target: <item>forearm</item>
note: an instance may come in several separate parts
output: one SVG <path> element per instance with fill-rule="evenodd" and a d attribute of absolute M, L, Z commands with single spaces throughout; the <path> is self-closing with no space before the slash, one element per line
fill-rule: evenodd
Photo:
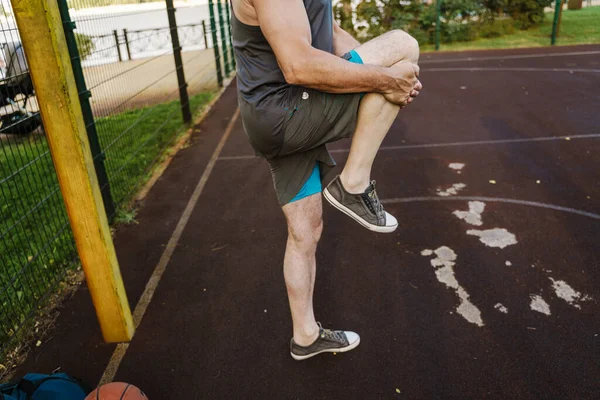
<path fill-rule="evenodd" d="M 334 27 L 333 41 L 334 53 L 336 56 L 340 57 L 352 50 L 358 47 L 361 44 L 355 38 L 336 24 Z"/>
<path fill-rule="evenodd" d="M 371 92 L 384 93 L 393 88 L 396 81 L 386 72 L 386 68 L 351 63 L 341 58 L 323 51 L 311 48 L 306 55 L 296 58 L 295 62 L 284 71 L 286 79 L 290 83 L 332 93 L 352 93 Z"/>

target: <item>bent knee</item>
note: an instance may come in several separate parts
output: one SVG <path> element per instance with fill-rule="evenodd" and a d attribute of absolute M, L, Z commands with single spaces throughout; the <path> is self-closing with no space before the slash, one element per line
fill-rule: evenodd
<path fill-rule="evenodd" d="M 415 64 L 418 63 L 420 52 L 418 41 L 407 32 L 397 29 L 390 32 L 393 36 L 394 42 L 399 46 L 404 49 L 405 56 L 404 59 Z"/>

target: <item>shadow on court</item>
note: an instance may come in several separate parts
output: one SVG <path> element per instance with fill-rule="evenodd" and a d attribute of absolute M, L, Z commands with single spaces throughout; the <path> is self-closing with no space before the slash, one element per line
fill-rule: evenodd
<path fill-rule="evenodd" d="M 207 118 L 195 130 L 190 146 L 180 152 L 147 197 L 136 224 L 120 228 L 115 239 L 132 308 L 136 305 L 194 192 L 205 181 L 150 305 L 113 379 L 139 385 L 151 399 L 224 399 L 233 398 L 282 399 L 397 398 L 418 399 L 600 399 L 599 365 L 600 327 L 600 157 L 600 45 L 556 48 L 423 55 L 421 79 L 426 87 L 417 101 L 401 113 L 384 143 L 372 172 L 387 209 L 400 220 L 400 228 L 389 236 L 369 232 L 325 204 L 325 228 L 317 256 L 316 315 L 325 326 L 358 331 L 362 345 L 350 353 L 322 355 L 303 362 L 294 362 L 288 353 L 291 325 L 281 266 L 286 238 L 285 222 L 277 204 L 267 164 L 252 156 L 239 119 L 232 122 L 237 103 L 234 84 L 228 89 Z M 83 286 L 63 309 L 52 338 L 31 353 L 21 369 L 48 372 L 58 366 L 93 383 L 99 381 L 116 346 L 102 343 L 87 289 Z M 343 165 L 350 142 L 331 145 L 338 163 Z"/>

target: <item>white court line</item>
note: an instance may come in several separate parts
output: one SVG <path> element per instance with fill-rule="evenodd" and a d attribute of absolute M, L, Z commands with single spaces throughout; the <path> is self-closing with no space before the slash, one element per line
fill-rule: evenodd
<path fill-rule="evenodd" d="M 585 55 L 591 55 L 600 54 L 600 51 L 584 51 L 580 52 L 551 53 L 530 54 L 516 55 L 497 56 L 477 57 L 469 57 L 463 58 L 430 60 L 426 59 L 421 59 L 418 64 L 435 63 L 449 63 L 453 62 L 474 61 L 500 60 L 515 59 L 543 58 L 548 57 L 576 56 Z"/>
<path fill-rule="evenodd" d="M 540 142 L 547 141 L 557 141 L 561 140 L 566 141 L 567 139 L 574 140 L 581 139 L 600 138 L 600 134 L 589 134 L 587 135 L 557 136 L 533 138 L 507 139 L 498 140 L 476 141 L 454 142 L 411 145 L 383 146 L 378 150 L 382 151 L 399 150 L 428 148 L 451 147 L 482 145 L 491 145 L 515 143 Z M 349 149 L 337 149 L 329 151 L 332 153 L 345 153 L 349 152 Z"/>
<path fill-rule="evenodd" d="M 152 274 L 139 301 L 134 310 L 133 317 L 134 326 L 137 330 L 158 286 L 167 266 L 169 263 L 199 198 L 202 193 L 208 179 L 240 113 L 238 108 L 229 123 L 223 135 L 213 153 L 199 181 L 164 250 L 161 257 Z M 129 346 L 129 343 L 119 343 L 113 353 L 100 381 L 99 386 L 112 382 L 123 359 Z"/>
<path fill-rule="evenodd" d="M 497 72 L 501 71 L 524 72 L 567 72 L 571 73 L 573 72 L 577 72 L 600 73 L 600 69 L 592 69 L 570 68 L 522 68 L 514 67 L 516 68 L 484 67 L 457 67 L 455 68 L 424 68 L 420 71 L 433 72 L 440 72 L 463 71 L 469 71 L 473 72 L 478 71 L 488 71 Z"/>
<path fill-rule="evenodd" d="M 383 199 L 380 201 L 385 204 L 424 202 L 455 201 L 475 201 L 490 202 L 505 203 L 529 206 L 560 211 L 583 216 L 594 219 L 600 220 L 600 214 L 579 210 L 572 208 L 554 205 L 545 203 L 515 199 L 491 197 L 469 196 L 457 196 L 447 197 L 426 196 L 422 197 L 395 198 Z"/>
<path fill-rule="evenodd" d="M 241 160 L 250 159 L 261 158 L 255 155 L 242 155 L 240 156 L 225 156 L 221 157 L 218 159 L 219 161 L 226 160 Z"/>
<path fill-rule="evenodd" d="M 420 144 L 412 145 L 384 146 L 379 149 L 380 151 L 401 150 L 446 147 L 454 147 L 480 145 L 491 145 L 515 143 L 520 143 L 535 142 L 567 140 L 588 139 L 600 138 L 600 133 L 598 134 L 577 135 L 567 136 L 556 136 L 533 138 L 504 139 L 498 140 L 476 141 L 455 142 L 443 143 Z M 220 157 L 218 161 L 230 161 L 239 160 L 255 159 L 260 158 L 254 155 L 242 155 L 240 156 L 228 156 Z M 332 153 L 348 153 L 350 149 L 334 149 L 329 152 Z"/>

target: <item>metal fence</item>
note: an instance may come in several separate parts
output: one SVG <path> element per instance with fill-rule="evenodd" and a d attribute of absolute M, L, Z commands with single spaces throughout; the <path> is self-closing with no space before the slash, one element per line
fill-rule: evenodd
<path fill-rule="evenodd" d="M 78 0 L 76 10 L 69 10 L 65 0 L 58 0 L 96 170 L 109 220 L 114 218 L 150 175 L 151 169 L 191 120 L 192 116 L 207 104 L 234 68 L 230 49 L 228 3 L 213 4 L 175 9 L 171 0 L 159 7 L 154 3 L 131 6 L 128 12 L 113 13 L 110 8 L 102 10 L 86 8 L 90 0 Z M 47 298 L 59 291 L 66 274 L 78 265 L 77 253 L 46 140 L 18 31 L 11 9 L 5 6 L 0 21 L 0 69 L 2 73 L 0 83 L 0 377 L 3 373 L 4 361 L 30 340 L 43 310 L 47 308 Z"/>

